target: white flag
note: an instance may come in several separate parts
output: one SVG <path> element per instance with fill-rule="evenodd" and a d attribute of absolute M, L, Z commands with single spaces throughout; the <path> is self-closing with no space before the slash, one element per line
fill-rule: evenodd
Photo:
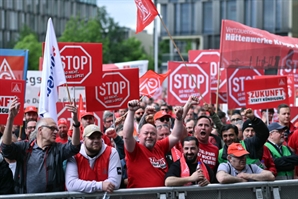
<path fill-rule="evenodd" d="M 66 80 L 63 68 L 59 50 L 55 33 L 51 18 L 49 18 L 47 27 L 46 40 L 45 39 L 44 53 L 42 69 L 42 79 L 40 93 L 39 107 L 38 111 L 40 116 L 45 117 L 49 117 L 53 119 L 57 122 L 57 112 L 56 103 L 58 100 L 58 93 L 57 88 L 58 86 L 66 83 Z"/>

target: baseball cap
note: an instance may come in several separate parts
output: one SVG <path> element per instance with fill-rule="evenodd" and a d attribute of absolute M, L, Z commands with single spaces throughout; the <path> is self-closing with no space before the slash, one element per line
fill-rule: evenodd
<path fill-rule="evenodd" d="M 86 137 L 92 136 L 91 135 L 95 132 L 100 132 L 102 135 L 102 132 L 101 132 L 99 127 L 97 125 L 91 124 L 87 126 L 86 127 L 83 132 L 83 137 L 87 136 Z"/>
<path fill-rule="evenodd" d="M 249 152 L 245 150 L 241 144 L 239 143 L 231 143 L 233 144 L 229 145 L 228 150 L 228 155 L 232 155 L 237 157 L 241 157 L 241 156 L 249 154 Z"/>
<path fill-rule="evenodd" d="M 60 118 L 58 121 L 58 126 L 62 124 L 66 125 L 67 127 L 67 120 L 63 118 Z"/>
<path fill-rule="evenodd" d="M 159 111 L 155 113 L 154 116 L 154 121 L 155 121 L 165 116 L 171 117 L 172 116 L 164 111 Z"/>
<path fill-rule="evenodd" d="M 253 127 L 252 123 L 249 119 L 245 121 L 242 126 L 242 130 L 243 132 L 246 128 L 250 127 Z"/>
<path fill-rule="evenodd" d="M 85 110 L 80 112 L 81 118 L 81 119 L 86 116 L 93 116 L 94 118 L 94 113 L 92 112 L 86 112 Z"/>
<path fill-rule="evenodd" d="M 281 130 L 287 128 L 286 126 L 283 126 L 276 122 L 272 123 L 268 126 L 269 131 L 277 130 Z"/>
<path fill-rule="evenodd" d="M 36 112 L 37 114 L 37 108 L 33 106 L 30 106 L 26 107 L 26 108 L 24 112 L 25 113 L 32 112 Z"/>

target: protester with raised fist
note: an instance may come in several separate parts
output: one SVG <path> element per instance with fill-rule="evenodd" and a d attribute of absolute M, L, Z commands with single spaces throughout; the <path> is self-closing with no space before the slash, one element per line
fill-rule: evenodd
<path fill-rule="evenodd" d="M 17 160 L 14 181 L 15 179 L 15 193 L 33 193 L 52 192 L 63 191 L 65 187 L 65 183 L 63 167 L 63 161 L 78 153 L 80 149 L 80 132 L 79 128 L 80 124 L 77 117 L 77 110 L 74 104 L 66 105 L 68 111 L 72 112 L 73 125 L 75 126 L 71 142 L 65 144 L 57 143 L 55 141 L 58 131 L 55 121 L 51 118 L 41 118 L 37 123 L 35 131 L 37 138 L 29 142 L 27 141 L 21 141 L 14 143 L 12 141 L 12 131 L 11 131 L 14 120 L 19 111 L 20 104 L 17 98 L 14 98 L 11 102 L 5 130 L 4 129 L 3 140 L 1 146 L 4 157 L 8 159 Z"/>
<path fill-rule="evenodd" d="M 128 181 L 128 188 L 155 187 L 160 186 L 164 186 L 164 176 L 168 169 L 165 158 L 165 154 L 176 144 L 181 140 L 183 133 L 185 129 L 183 125 L 182 115 L 183 113 L 183 107 L 175 107 L 176 117 L 174 127 L 172 132 L 169 136 L 164 139 L 157 141 L 157 131 L 154 125 L 150 124 L 146 124 L 142 126 L 138 135 L 139 143 L 135 140 L 133 136 L 134 124 L 133 125 L 135 111 L 139 110 L 139 100 L 133 100 L 128 102 L 128 112 L 127 117 L 124 124 L 123 135 L 127 165 Z"/>

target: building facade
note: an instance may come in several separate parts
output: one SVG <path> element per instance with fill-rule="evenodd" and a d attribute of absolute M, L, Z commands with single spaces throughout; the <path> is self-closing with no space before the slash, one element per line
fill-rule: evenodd
<path fill-rule="evenodd" d="M 160 13 L 165 23 L 173 37 L 183 56 L 187 61 L 187 52 L 191 49 L 219 49 L 220 43 L 221 20 L 226 19 L 233 20 L 247 25 L 253 27 L 265 30 L 278 35 L 298 37 L 298 0 L 156 0 L 160 5 L 161 9 Z M 163 55 L 163 62 L 170 60 L 181 60 L 170 43 L 169 54 Z M 161 40 L 169 40 L 169 36 L 162 26 L 161 29 Z"/>
<path fill-rule="evenodd" d="M 67 21 L 73 16 L 79 16 L 87 20 L 96 16 L 97 10 L 96 0 L 0 0 L 0 48 L 12 48 L 12 43 L 18 39 L 19 33 L 22 28 L 26 25 L 32 30 L 37 33 L 39 41 L 44 41 L 45 39 L 48 18 L 52 18 L 56 34 L 57 37 L 61 36 L 65 28 Z"/>

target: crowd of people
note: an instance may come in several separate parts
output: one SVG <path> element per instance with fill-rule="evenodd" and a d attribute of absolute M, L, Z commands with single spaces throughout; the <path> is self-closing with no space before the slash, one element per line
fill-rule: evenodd
<path fill-rule="evenodd" d="M 262 118 L 257 118 L 252 109 L 230 110 L 226 113 L 210 104 L 201 105 L 197 97 L 191 95 L 185 105 L 172 107 L 162 100 L 154 101 L 149 98 L 133 100 L 128 103 L 127 108 L 114 111 L 104 111 L 102 124 L 95 125 L 94 113 L 84 111 L 79 113 L 75 103 L 66 105 L 71 114 L 72 120 L 70 127 L 65 119 L 59 119 L 56 124 L 55 118 L 39 118 L 36 107 L 27 107 L 24 112 L 24 124 L 20 127 L 14 125 L 14 118 L 19 114 L 20 104 L 17 98 L 11 101 L 6 125 L 1 125 L 0 134 L 1 138 L 0 169 L 0 194 L 36 193 L 66 191 L 77 191 L 87 193 L 102 191 L 110 193 L 119 188 L 138 188 L 168 186 L 186 186 L 191 185 L 206 186 L 211 183 L 219 183 L 224 184 L 242 182 L 283 180 L 296 179 L 298 175 L 298 130 L 290 121 L 290 107 L 286 104 L 280 104 L 276 109 L 262 110 Z"/>

